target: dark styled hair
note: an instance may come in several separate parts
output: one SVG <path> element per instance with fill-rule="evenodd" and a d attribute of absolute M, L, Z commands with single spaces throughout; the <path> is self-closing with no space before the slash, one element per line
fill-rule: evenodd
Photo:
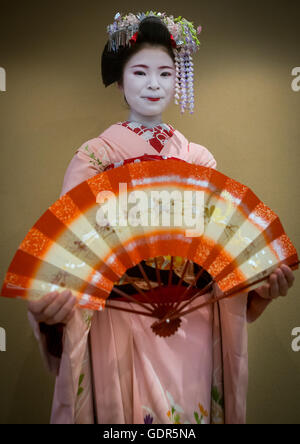
<path fill-rule="evenodd" d="M 167 27 L 159 17 L 151 16 L 143 19 L 139 25 L 137 41 L 131 46 L 128 45 L 124 46 L 120 46 L 117 52 L 108 51 L 108 41 L 106 44 L 102 54 L 101 63 L 102 80 L 105 86 L 106 87 L 115 82 L 123 84 L 123 73 L 125 65 L 132 56 L 149 45 L 161 47 L 163 49 L 169 54 L 173 61 L 175 61 L 175 57 L 172 48 L 170 33 Z"/>

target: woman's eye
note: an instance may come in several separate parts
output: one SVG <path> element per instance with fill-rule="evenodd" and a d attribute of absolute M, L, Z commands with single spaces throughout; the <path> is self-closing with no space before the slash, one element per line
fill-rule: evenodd
<path fill-rule="evenodd" d="M 173 75 L 172 74 L 168 72 L 165 72 L 160 75 L 163 75 L 165 77 L 169 76 Z M 137 71 L 133 73 L 136 74 L 141 75 L 139 74 L 145 75 L 145 73 L 141 71 Z"/>

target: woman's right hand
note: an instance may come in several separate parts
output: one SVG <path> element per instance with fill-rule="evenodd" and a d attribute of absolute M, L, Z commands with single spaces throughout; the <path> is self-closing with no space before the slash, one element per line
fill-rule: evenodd
<path fill-rule="evenodd" d="M 77 300 L 70 290 L 65 290 L 60 293 L 56 291 L 48 293 L 39 300 L 35 301 L 28 301 L 28 309 L 33 315 L 36 321 L 45 323 L 49 325 L 53 325 L 58 323 L 62 323 L 67 324 L 74 314 L 75 312 L 75 305 Z"/>

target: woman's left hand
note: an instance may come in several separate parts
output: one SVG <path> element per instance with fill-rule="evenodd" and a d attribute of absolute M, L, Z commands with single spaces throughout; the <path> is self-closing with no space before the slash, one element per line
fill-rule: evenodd
<path fill-rule="evenodd" d="M 272 272 L 269 278 L 268 283 L 261 286 L 255 289 L 259 296 L 265 299 L 274 299 L 280 296 L 286 296 L 289 290 L 293 285 L 295 278 L 293 271 L 289 266 L 283 264 L 277 268 L 274 272 Z"/>

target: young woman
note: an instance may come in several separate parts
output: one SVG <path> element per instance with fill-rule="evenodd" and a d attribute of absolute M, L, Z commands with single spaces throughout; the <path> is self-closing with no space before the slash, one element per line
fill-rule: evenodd
<path fill-rule="evenodd" d="M 293 271 L 284 264 L 270 276 L 268 283 L 255 290 L 197 310 L 183 318 L 180 329 L 173 336 L 162 338 L 154 335 L 150 327 L 152 320 L 140 315 L 107 309 L 102 312 L 93 312 L 76 308 L 75 299 L 69 291 L 49 293 L 38 302 L 28 302 L 29 318 L 49 369 L 57 374 L 51 419 L 52 423 L 245 423 L 247 383 L 247 322 L 254 321 L 274 298 L 286 295 L 294 280 Z M 168 156 L 216 169 L 216 162 L 213 156 L 205 147 L 189 141 L 169 124 L 163 122 L 162 113 L 170 104 L 176 92 L 176 61 L 173 50 L 174 40 L 169 30 L 158 16 L 149 16 L 141 20 L 138 31 L 130 45 L 120 46 L 117 52 L 110 51 L 107 43 L 102 56 L 102 75 L 105 86 L 116 82 L 129 107 L 128 121 L 115 123 L 98 136 L 82 144 L 77 150 L 66 171 L 61 196 L 80 183 L 118 162 L 145 155 Z M 220 295 L 220 289 L 215 285 L 213 292 Z"/>

